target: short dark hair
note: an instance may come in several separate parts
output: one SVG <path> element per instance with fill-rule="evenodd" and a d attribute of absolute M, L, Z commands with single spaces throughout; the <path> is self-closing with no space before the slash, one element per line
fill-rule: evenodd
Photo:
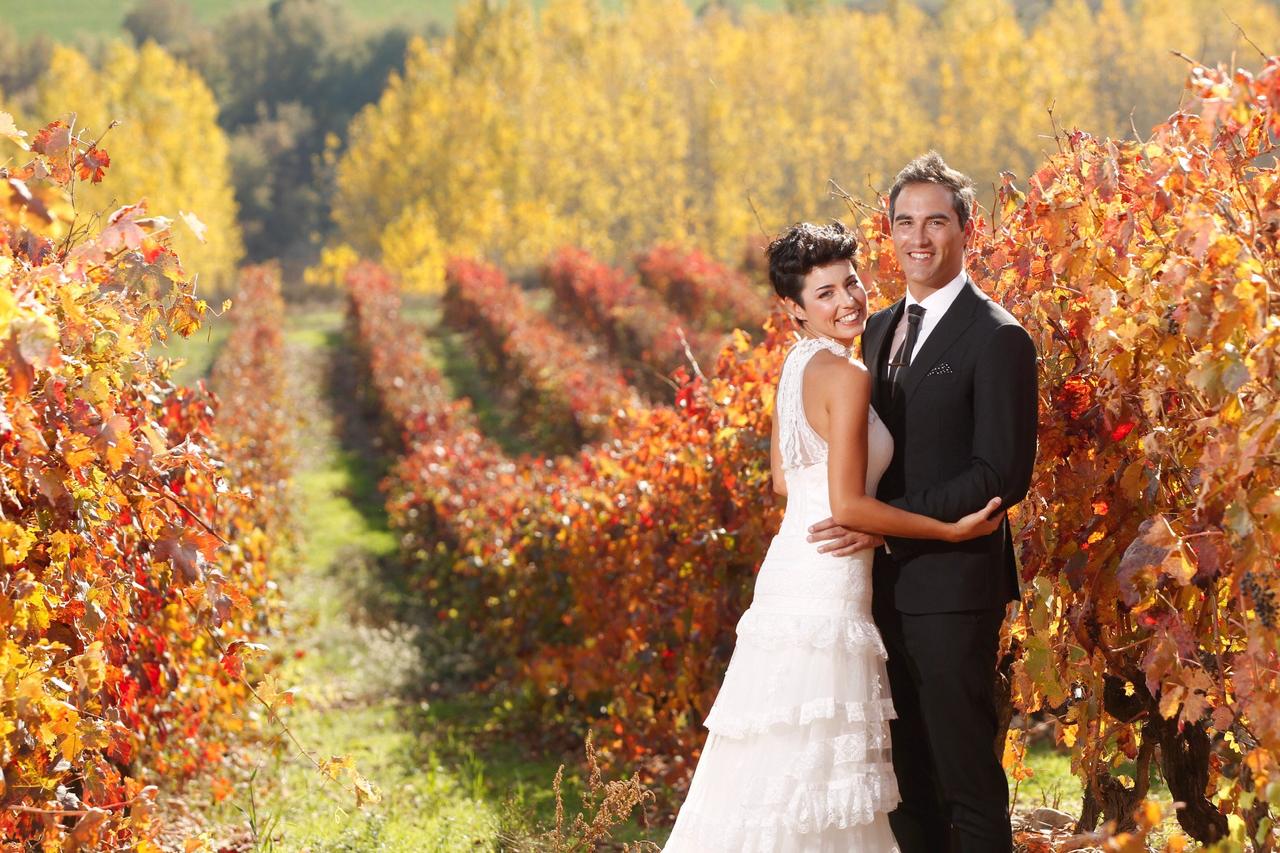
<path fill-rule="evenodd" d="M 927 154 L 918 157 L 905 166 L 896 176 L 889 195 L 889 216 L 892 224 L 896 201 L 903 187 L 909 184 L 927 183 L 940 185 L 950 190 L 953 196 L 953 205 L 962 229 L 968 222 L 976 204 L 976 193 L 973 182 L 969 177 L 947 165 L 941 156 L 931 149 Z"/>
<path fill-rule="evenodd" d="M 841 222 L 834 220 L 830 224 L 820 225 L 804 222 L 792 225 L 770 243 L 766 250 L 769 268 L 769 278 L 778 296 L 801 304 L 805 276 L 814 269 L 840 260 L 852 260 L 856 254 L 857 244 L 853 233 Z"/>

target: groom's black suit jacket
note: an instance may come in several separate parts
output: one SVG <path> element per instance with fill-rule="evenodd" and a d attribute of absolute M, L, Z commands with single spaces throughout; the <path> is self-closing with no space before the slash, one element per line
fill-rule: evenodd
<path fill-rule="evenodd" d="M 895 444 L 893 460 L 879 482 L 876 497 L 894 506 L 950 522 L 982 507 L 992 497 L 1001 496 L 1004 509 L 1021 501 L 1028 491 L 1035 458 L 1038 411 L 1036 351 L 1030 337 L 1013 317 L 968 281 L 905 370 L 898 394 L 893 394 L 884 371 L 895 326 L 903 313 L 905 299 L 869 317 L 862 341 L 864 359 L 874 380 L 872 404 L 892 433 Z M 878 549 L 874 576 L 877 599 L 891 594 L 897 610 L 906 613 L 931 613 L 998 608 L 1018 596 L 1017 569 L 1007 520 L 993 534 L 960 543 L 888 537 L 889 552 Z"/>

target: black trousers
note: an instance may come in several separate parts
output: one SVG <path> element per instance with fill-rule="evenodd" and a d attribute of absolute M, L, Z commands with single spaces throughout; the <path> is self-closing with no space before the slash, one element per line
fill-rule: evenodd
<path fill-rule="evenodd" d="M 1010 853 L 1012 845 L 1006 776 L 994 750 L 997 722 L 994 695 L 994 675 L 1003 609 L 929 614 L 900 614 L 891 602 L 876 601 L 875 616 L 889 652 L 888 672 L 897 718 L 891 724 L 893 763 L 903 802 L 888 817 L 903 853 Z"/>

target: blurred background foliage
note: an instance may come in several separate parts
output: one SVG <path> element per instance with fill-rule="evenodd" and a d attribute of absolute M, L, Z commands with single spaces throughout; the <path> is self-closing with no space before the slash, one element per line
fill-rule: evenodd
<path fill-rule="evenodd" d="M 146 195 L 158 214 L 191 210 L 210 228 L 210 244 L 179 250 L 215 287 L 229 280 L 236 262 L 281 258 L 288 283 L 329 244 L 349 243 L 363 254 L 382 258 L 418 290 L 440 287 L 445 251 L 479 253 L 524 270 L 568 242 L 617 261 L 660 239 L 696 244 L 729 261 L 791 220 L 840 215 L 844 204 L 828 197 L 828 178 L 865 200 L 887 185 L 900 163 L 934 146 L 990 190 L 1004 169 L 1023 177 L 1044 157 L 1056 125 L 1119 138 L 1141 134 L 1175 110 L 1187 64 L 1173 50 L 1209 64 L 1280 49 L 1280 11 L 1271 0 L 892 0 L 685 4 L 682 0 L 474 0 L 465 4 L 315 0 L 139 0 L 131 6 L 61 3 L 55 16 L 33 3 L 0 15 L 0 105 L 30 126 L 76 111 L 96 134 L 109 117 L 122 120 L 108 149 L 127 156 L 135 133 L 197 134 L 205 148 L 199 168 L 176 165 L 141 183 L 113 174 L 93 203 Z M 65 95 L 57 106 L 41 94 L 55 87 Z M 150 89 L 169 91 L 171 104 Z"/>

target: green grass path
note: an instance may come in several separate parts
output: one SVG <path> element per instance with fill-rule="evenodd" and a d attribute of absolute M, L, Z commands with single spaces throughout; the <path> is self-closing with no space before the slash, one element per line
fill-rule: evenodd
<path fill-rule="evenodd" d="M 419 666 L 412 626 L 389 619 L 378 577 L 379 561 L 392 555 L 396 544 L 386 525 L 376 484 L 381 471 L 356 448 L 344 446 L 341 424 L 359 413 L 334 406 L 333 355 L 343 347 L 341 314 L 336 310 L 297 312 L 285 334 L 292 380 L 291 405 L 297 414 L 294 496 L 303 541 L 296 574 L 280 579 L 286 603 L 283 635 L 272 642 L 288 659 L 279 681 L 297 690 L 297 703 L 286 719 L 294 734 L 319 759 L 346 755 L 383 793 L 383 803 L 357 810 L 347 792 L 328 782 L 291 747 L 265 759 L 255 780 L 238 793 L 231 806 L 253 812 L 258 850 L 485 850 L 498 829 L 498 814 L 475 774 L 440 758 L 437 739 L 452 732 L 431 724 L 433 707 L 404 700 Z M 405 725 L 411 715 L 425 725 Z"/>
<path fill-rule="evenodd" d="M 395 570 L 396 542 L 387 525 L 377 484 L 384 462 L 373 447 L 373 431 L 356 401 L 355 374 L 338 309 L 294 311 L 285 335 L 292 385 L 289 406 L 297 414 L 295 499 L 302 539 L 296 575 L 279 579 L 287 602 L 284 630 L 270 644 L 288 660 L 279 673 L 281 684 L 297 689 L 297 702 L 285 719 L 298 740 L 319 759 L 347 755 L 382 794 L 382 803 L 355 810 L 350 795 L 325 780 L 295 749 L 261 750 L 261 768 L 222 808 L 217 818 L 234 834 L 257 837 L 256 851 L 430 851 L 503 850 L 553 821 L 555 804 L 550 784 L 561 761 L 573 766 L 574 756 L 541 756 L 504 735 L 489 695 L 428 690 L 424 680 L 449 667 L 449 660 L 426 660 L 434 648 L 419 626 L 404 580 Z M 220 341 L 216 328 L 205 346 L 192 349 L 185 379 L 193 380 L 207 363 L 205 350 Z M 571 816 L 578 800 L 579 780 L 566 771 L 565 802 Z"/>
<path fill-rule="evenodd" d="M 395 554 L 395 541 L 386 526 L 377 489 L 378 465 L 355 448 L 344 446 L 340 419 L 358 417 L 358 412 L 334 410 L 333 358 L 344 346 L 339 311 L 297 313 L 285 336 L 293 383 L 291 405 L 297 414 L 295 495 L 302 545 L 297 575 L 281 581 L 287 601 L 285 630 L 275 643 L 293 657 L 280 680 L 298 689 L 298 705 L 287 721 L 299 740 L 319 757 L 351 756 L 360 772 L 381 789 L 383 802 L 357 811 L 346 793 L 326 781 L 297 755 L 286 750 L 262 771 L 256 806 L 260 823 L 271 825 L 261 838 L 258 849 L 327 851 L 406 850 L 434 851 L 486 849 L 498 826 L 498 816 L 475 772 L 441 758 L 438 737 L 452 733 L 430 719 L 443 711 L 404 699 L 419 668 L 414 629 L 389 617 L 395 611 L 377 577 L 379 563 Z M 406 724 L 411 716 L 423 725 Z"/>

